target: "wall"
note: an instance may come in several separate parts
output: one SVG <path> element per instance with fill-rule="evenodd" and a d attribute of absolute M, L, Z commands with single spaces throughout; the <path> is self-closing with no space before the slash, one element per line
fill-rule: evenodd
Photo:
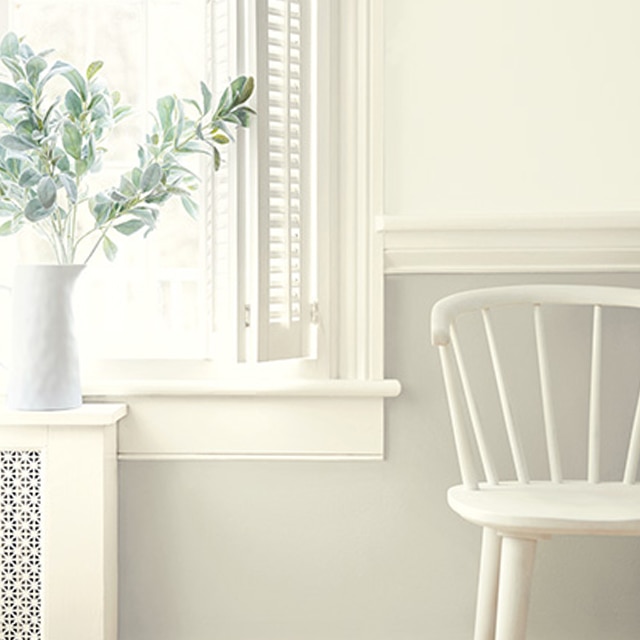
<path fill-rule="evenodd" d="M 640 84 L 633 79 L 637 77 L 640 46 L 634 27 L 640 18 L 640 6 L 632 0 L 617 0 L 611 3 L 574 0 L 543 0 L 532 2 L 450 0 L 396 0 L 385 2 L 385 214 L 390 215 L 418 215 L 468 213 L 600 211 L 640 208 L 640 153 Z"/>
<path fill-rule="evenodd" d="M 456 517 L 446 506 L 445 491 L 458 478 L 436 355 L 427 343 L 428 312 L 435 299 L 449 292 L 479 285 L 525 281 L 600 282 L 640 286 L 640 274 L 420 275 L 388 276 L 386 284 L 386 375 L 401 380 L 404 394 L 387 403 L 387 459 L 383 462 L 299 462 L 121 463 L 120 640 L 461 640 L 471 637 L 479 532 Z M 640 16 L 640 6 L 628 0 L 609 3 L 545 0 L 537 3 L 386 0 L 385 213 L 392 216 L 471 215 L 639 210 L 640 95 L 635 61 L 640 59 L 640 44 L 633 29 Z M 530 623 L 532 640 L 633 640 L 640 626 L 640 542 L 630 539 L 592 541 L 569 538 L 542 543 L 538 557 Z"/>
<path fill-rule="evenodd" d="M 428 311 L 439 296 L 462 288 L 523 281 L 522 276 L 459 276 L 395 276 L 387 280 L 387 376 L 400 378 L 404 393 L 387 404 L 387 460 L 379 463 L 315 462 L 121 463 L 121 640 L 281 640 L 288 637 L 309 640 L 465 640 L 471 637 L 480 531 L 452 514 L 445 503 L 446 487 L 459 481 L 437 357 L 427 340 Z M 640 623 L 637 595 L 640 591 L 640 539 L 593 540 L 570 538 L 543 542 L 538 553 L 530 624 L 532 640 L 635 640 Z M 596 276 L 532 275 L 531 281 L 593 282 L 640 286 L 640 276 L 623 274 Z"/>

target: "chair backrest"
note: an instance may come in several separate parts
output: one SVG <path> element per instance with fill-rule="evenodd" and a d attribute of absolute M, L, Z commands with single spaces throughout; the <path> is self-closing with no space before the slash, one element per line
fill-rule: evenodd
<path fill-rule="evenodd" d="M 623 326 L 640 332 L 640 290 L 618 287 L 567 285 L 525 285 L 472 290 L 451 295 L 437 302 L 432 310 L 432 342 L 439 350 L 462 479 L 466 487 L 477 488 L 482 480 L 494 485 L 504 479 L 499 473 L 495 453 L 495 436 L 490 435 L 485 423 L 501 422 L 500 428 L 506 435 L 504 449 L 510 458 L 516 481 L 526 483 L 532 480 L 524 445 L 530 440 L 530 435 L 520 427 L 518 417 L 513 410 L 513 377 L 503 363 L 508 360 L 518 368 L 530 365 L 535 371 L 529 379 L 533 384 L 518 386 L 518 392 L 537 402 L 542 444 L 537 451 L 545 460 L 548 481 L 561 482 L 567 479 L 564 473 L 561 441 L 566 442 L 565 423 L 559 424 L 555 405 L 565 395 L 556 391 L 558 378 L 570 383 L 584 374 L 585 426 L 576 430 L 584 433 L 586 457 L 584 479 L 590 482 L 600 482 L 603 433 L 608 430 L 609 420 L 603 418 L 603 344 L 613 342 L 604 338 L 604 319 L 609 313 L 617 323 L 612 335 L 620 341 L 618 327 Z M 640 376 L 633 384 L 627 429 L 621 439 L 629 442 L 622 455 L 620 482 L 635 484 L 640 458 Z M 587 356 L 567 374 L 554 376 L 553 364 L 563 363 L 563 350 L 575 342 L 582 343 Z M 550 350 L 548 337 L 550 320 L 567 310 L 581 314 L 582 322 L 563 324 L 563 335 L 555 339 L 554 348 Z M 494 393 L 497 419 L 486 420 L 480 405 L 479 386 L 487 390 L 487 369 L 492 369 L 490 386 Z M 525 324 L 522 335 L 530 334 L 528 346 L 520 352 L 518 348 L 526 338 L 516 338 L 515 324 Z M 459 327 L 465 323 L 477 322 L 465 344 L 461 338 Z M 632 315 L 631 323 L 622 324 L 619 315 L 624 310 Z M 533 412 L 528 403 L 521 414 L 529 418 Z M 570 443 L 572 455 L 584 449 Z M 480 356 L 486 356 L 486 369 L 479 365 Z M 624 343 L 617 345 L 618 354 L 627 347 Z M 640 349 L 632 355 L 640 362 Z M 500 313 L 509 315 L 496 322 Z M 627 379 L 622 386 L 626 389 L 631 383 Z M 496 331 L 496 325 L 504 329 L 502 334 Z M 624 376 L 626 372 L 608 368 Z M 588 322 L 583 321 L 585 312 L 589 315 Z M 511 307 L 519 307 L 514 316 Z M 485 335 L 480 341 L 478 331 Z M 472 357 L 465 355 L 470 348 Z"/>

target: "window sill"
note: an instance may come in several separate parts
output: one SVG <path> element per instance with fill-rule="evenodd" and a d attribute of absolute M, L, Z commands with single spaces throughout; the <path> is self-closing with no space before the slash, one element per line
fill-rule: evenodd
<path fill-rule="evenodd" d="M 128 415 L 120 422 L 118 451 L 121 460 L 283 459 L 337 459 L 378 460 L 384 458 L 384 398 L 398 395 L 401 386 L 394 380 L 359 381 L 355 380 L 307 381 L 239 381 L 223 382 L 162 380 L 158 381 L 121 381 L 87 385 L 85 389 L 87 402 L 121 402 L 129 405 Z"/>

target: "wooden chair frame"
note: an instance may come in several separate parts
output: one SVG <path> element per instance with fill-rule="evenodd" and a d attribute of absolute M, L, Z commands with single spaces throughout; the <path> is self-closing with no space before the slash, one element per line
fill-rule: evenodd
<path fill-rule="evenodd" d="M 524 640 L 535 552 L 538 540 L 555 535 L 640 535 L 640 488 L 636 481 L 640 457 L 640 393 L 637 400 L 622 479 L 616 482 L 602 482 L 601 477 L 603 309 L 610 307 L 640 309 L 640 290 L 617 287 L 566 285 L 525 285 L 472 290 L 451 295 L 436 303 L 432 312 L 432 342 L 439 350 L 462 482 L 448 491 L 448 503 L 459 515 L 483 528 L 483 535 L 474 640 Z M 584 479 L 568 480 L 563 473 L 558 436 L 545 325 L 541 310 L 544 305 L 576 305 L 593 307 L 589 391 L 587 474 Z M 532 479 L 523 447 L 523 441 L 512 412 L 508 385 L 495 336 L 492 309 L 513 305 L 530 307 L 532 312 L 549 478 L 542 480 Z M 507 481 L 500 478 L 483 426 L 458 337 L 456 319 L 473 311 L 481 315 L 499 402 L 516 479 Z"/>

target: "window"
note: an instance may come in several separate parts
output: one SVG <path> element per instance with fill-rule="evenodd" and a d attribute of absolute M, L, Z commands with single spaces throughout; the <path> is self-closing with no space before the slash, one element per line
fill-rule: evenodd
<path fill-rule="evenodd" d="M 84 70 L 91 61 L 105 58 L 103 74 L 111 88 L 122 92 L 124 102 L 134 105 L 137 114 L 117 126 L 111 136 L 104 166 L 91 187 L 105 188 L 118 183 L 119 176 L 136 163 L 137 146 L 150 126 L 148 113 L 158 98 L 170 92 L 185 97 L 199 93 L 202 78 L 218 93 L 240 72 L 258 76 L 254 105 L 259 113 L 249 132 L 240 132 L 219 174 L 214 175 L 212 163 L 196 156 L 192 169 L 201 176 L 200 219 L 195 223 L 183 213 L 179 199 L 163 205 L 158 230 L 148 237 L 119 238 L 119 254 L 112 265 L 97 251 L 79 285 L 79 314 L 86 329 L 83 345 L 93 358 L 213 360 L 250 362 L 315 355 L 312 322 L 318 300 L 310 274 L 317 216 L 312 195 L 314 188 L 312 86 L 314 82 L 312 51 L 315 2 L 292 0 L 238 2 L 227 0 L 114 0 L 108 3 L 91 0 L 29 0 L 9 3 L 10 28 L 25 37 L 35 50 L 55 49 L 55 55 Z M 42 250 L 34 238 L 19 237 L 4 262 L 5 271 L 16 260 L 39 260 Z"/>
<path fill-rule="evenodd" d="M 382 102 L 375 70 L 380 68 L 381 0 L 191 0 L 189 12 L 179 0 L 94 0 L 25 0 L 8 11 L 13 20 L 30 5 L 34 16 L 48 21 L 58 10 L 66 16 L 97 9 L 136 12 L 145 35 L 136 40 L 140 54 L 128 58 L 144 67 L 155 60 L 151 43 L 170 54 L 167 65 L 187 62 L 189 69 L 172 68 L 168 89 L 173 91 L 175 76 L 193 77 L 195 87 L 202 74 L 185 55 L 172 55 L 202 35 L 204 73 L 218 89 L 239 71 L 258 76 L 254 106 L 259 113 L 250 129 L 240 131 L 221 171 L 214 175 L 204 167 L 202 226 L 189 227 L 183 213 L 162 212 L 168 231 L 144 242 L 123 244 L 117 263 L 104 266 L 104 284 L 83 285 L 111 305 L 105 324 L 116 328 L 113 348 L 101 335 L 102 350 L 119 357 L 101 360 L 95 371 L 84 366 L 85 390 L 99 398 L 124 400 L 134 407 L 120 434 L 120 455 L 127 457 L 257 456 L 379 458 L 383 450 L 383 397 L 398 394 L 398 383 L 382 380 L 382 251 L 372 223 L 380 207 L 379 109 Z M 112 65 L 120 50 L 116 33 L 88 38 L 87 58 L 97 57 L 92 48 L 102 39 L 105 59 Z M 184 33 L 167 33 L 166 24 L 179 24 L 180 14 L 190 12 L 195 24 Z M 127 321 L 111 296 L 126 296 L 137 309 Z M 147 71 L 132 72 L 125 64 L 122 84 L 146 82 Z M 185 244 L 181 253 L 165 248 L 178 239 Z M 17 246 L 0 270 L 12 264 L 21 248 Z M 188 41 L 178 45 L 174 39 L 186 33 Z"/>
<path fill-rule="evenodd" d="M 26 39 L 36 51 L 55 48 L 55 56 L 70 62 L 83 71 L 92 60 L 105 60 L 102 73 L 112 90 L 121 91 L 123 101 L 134 106 L 135 114 L 118 125 L 108 139 L 109 146 L 102 171 L 93 178 L 92 190 L 117 185 L 121 174 L 135 165 L 137 149 L 135 141 L 141 141 L 149 127 L 149 111 L 158 98 L 169 93 L 190 97 L 199 92 L 199 80 L 207 78 L 205 44 L 208 4 L 205 0 L 115 0 L 108 2 L 85 0 L 28 0 L 8 3 L 9 27 Z M 110 263 L 97 251 L 79 284 L 78 311 L 84 327 L 83 351 L 95 358 L 197 358 L 206 355 L 207 311 L 204 304 L 206 281 L 205 229 L 207 221 L 206 183 L 211 167 L 199 158 L 191 167 L 202 177 L 205 188 L 199 189 L 201 220 L 194 222 L 182 211 L 180 200 L 168 202 L 163 209 L 158 230 L 147 239 L 118 237 L 119 254 L 114 263 Z M 2 238 L 5 273 L 15 260 L 32 261 L 50 258 L 33 239 L 22 236 L 14 242 L 11 254 L 7 255 L 5 249 L 12 240 Z M 83 247 L 85 256 L 91 248 Z"/>

